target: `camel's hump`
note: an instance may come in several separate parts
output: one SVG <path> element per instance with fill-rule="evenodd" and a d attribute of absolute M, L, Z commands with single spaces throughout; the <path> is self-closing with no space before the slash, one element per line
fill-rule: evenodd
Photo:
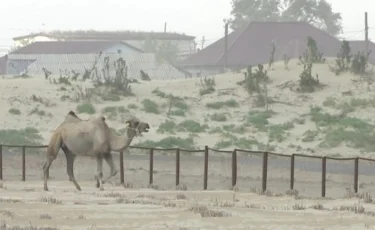
<path fill-rule="evenodd" d="M 69 111 L 68 115 L 74 116 L 74 117 L 78 118 L 78 116 L 74 113 L 76 112 L 70 111 Z"/>

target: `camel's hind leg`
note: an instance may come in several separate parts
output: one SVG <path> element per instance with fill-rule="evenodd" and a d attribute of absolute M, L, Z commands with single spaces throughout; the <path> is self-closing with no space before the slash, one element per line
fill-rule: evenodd
<path fill-rule="evenodd" d="M 97 167 L 97 173 L 95 177 L 97 181 L 96 187 L 99 188 L 101 189 L 99 190 L 104 190 L 103 185 L 103 173 L 102 166 L 103 160 L 102 156 L 98 155 L 97 157 L 96 155 Z"/>
<path fill-rule="evenodd" d="M 81 191 L 81 189 L 78 183 L 75 178 L 74 173 L 73 166 L 74 168 L 74 161 L 76 156 L 65 146 L 62 146 L 62 150 L 63 150 L 66 156 L 67 164 L 67 171 L 70 181 L 72 181 L 77 189 L 77 190 Z"/>
<path fill-rule="evenodd" d="M 110 178 L 116 175 L 118 171 L 117 170 L 114 164 L 112 154 L 110 153 L 104 155 L 104 158 L 106 162 L 110 168 L 110 174 L 103 182 L 103 184 L 107 182 Z"/>

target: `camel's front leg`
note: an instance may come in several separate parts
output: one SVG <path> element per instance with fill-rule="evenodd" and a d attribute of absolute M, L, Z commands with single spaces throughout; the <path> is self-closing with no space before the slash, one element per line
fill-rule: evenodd
<path fill-rule="evenodd" d="M 117 170 L 114 164 L 112 154 L 110 153 L 104 155 L 104 158 L 106 162 L 110 168 L 110 175 L 102 182 L 105 183 L 112 177 L 116 175 L 118 171 Z"/>
<path fill-rule="evenodd" d="M 97 172 L 96 177 L 97 183 L 96 187 L 99 188 L 101 189 L 99 190 L 104 190 L 103 185 L 103 179 L 102 164 L 103 160 L 102 156 L 96 156 L 97 164 Z"/>

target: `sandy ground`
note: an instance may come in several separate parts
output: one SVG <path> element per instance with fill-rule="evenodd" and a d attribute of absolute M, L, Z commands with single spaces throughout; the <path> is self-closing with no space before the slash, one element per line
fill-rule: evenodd
<path fill-rule="evenodd" d="M 169 104 L 168 99 L 160 98 L 151 92 L 158 87 L 160 91 L 182 97 L 189 107 L 185 117 L 174 116 L 169 118 L 177 123 L 190 119 L 208 125 L 210 129 L 206 132 L 193 134 L 178 131 L 177 135 L 182 138 L 193 137 L 196 147 L 202 149 L 205 145 L 213 146 L 226 138 L 220 133 L 210 133 L 209 131 L 224 125 L 234 125 L 241 126 L 244 121 L 244 116 L 250 111 L 255 109 L 251 102 L 253 98 L 249 96 L 245 90 L 235 83 L 244 79 L 243 73 L 228 72 L 223 74 L 215 76 L 215 93 L 202 96 L 199 95 L 200 79 L 195 78 L 169 81 L 159 81 L 143 82 L 131 85 L 136 97 L 127 97 L 120 101 L 97 101 L 93 102 L 98 115 L 105 108 L 109 106 L 122 106 L 126 108 L 130 103 L 139 106 L 135 109 L 129 108 L 126 115 L 134 115 L 151 124 L 151 131 L 145 135 L 134 140 L 132 144 L 149 140 L 157 141 L 174 134 L 156 132 L 160 124 L 165 122 Z M 296 59 L 289 62 L 290 71 L 285 70 L 282 62 L 275 63 L 274 69 L 268 70 L 269 75 L 272 82 L 268 84 L 268 95 L 278 101 L 291 104 L 271 103 L 268 108 L 278 113 L 269 119 L 269 124 L 281 124 L 301 118 L 305 119 L 305 123 L 296 125 L 290 130 L 286 139 L 280 143 L 276 141 L 269 144 L 275 146 L 276 152 L 288 154 L 299 153 L 322 155 L 349 156 L 358 156 L 359 150 L 343 144 L 335 148 L 328 149 L 319 147 L 322 137 L 310 142 L 301 142 L 301 136 L 308 130 L 316 130 L 316 125 L 307 117 L 303 117 L 310 112 L 310 106 L 320 106 L 329 97 L 333 97 L 342 102 L 355 98 L 371 98 L 375 96 L 374 86 L 370 86 L 370 91 L 367 90 L 367 85 L 359 82 L 358 76 L 354 76 L 348 73 L 336 77 L 329 69 L 329 64 L 314 64 L 313 73 L 319 73 L 320 81 L 327 86 L 313 94 L 299 94 L 281 86 L 287 84 L 296 85 L 303 67 L 297 64 Z M 2 129 L 19 129 L 29 127 L 36 127 L 44 138 L 43 143 L 47 143 L 52 132 L 62 121 L 69 110 L 76 111 L 78 103 L 68 100 L 62 101 L 62 97 L 74 97 L 76 90 L 74 86 L 64 86 L 67 90 L 61 90 L 62 84 L 52 84 L 41 76 L 37 76 L 27 79 L 13 79 L 10 75 L 0 79 L 0 104 L 2 108 L 7 108 L 0 111 L 0 118 L 2 122 Z M 231 133 L 238 138 L 254 139 L 264 144 L 268 142 L 267 132 L 259 132 L 250 127 L 246 130 L 245 134 Z M 206 104 L 210 102 L 224 101 L 233 99 L 242 106 L 234 108 L 224 108 L 217 110 L 207 108 Z M 355 117 L 372 121 L 375 108 L 359 108 L 350 115 Z M 141 102 L 145 99 L 151 99 L 159 105 L 160 114 L 153 114 L 143 111 Z M 104 114 L 110 127 L 117 129 L 124 128 L 123 113 L 109 119 L 109 114 Z M 209 117 L 215 113 L 226 113 L 229 120 L 221 122 L 212 121 Z M 49 116 L 29 115 L 34 108 L 45 111 Z M 20 109 L 21 115 L 15 115 L 8 112 L 9 108 Z M 50 103 L 49 104 L 37 102 L 32 100 L 33 95 Z M 342 92 L 352 91 L 352 96 L 343 97 Z M 82 113 L 78 115 L 83 119 L 87 119 L 90 115 Z M 90 87 L 89 83 L 74 83 L 80 84 L 83 88 Z M 371 157 L 373 152 L 361 154 L 361 156 Z M 335 112 L 328 108 L 324 108 L 329 112 Z M 232 149 L 237 146 L 230 146 L 226 149 Z M 255 151 L 258 146 L 254 146 Z"/>
<path fill-rule="evenodd" d="M 294 229 L 298 230 L 305 229 L 323 230 L 334 229 L 375 229 L 374 215 L 375 205 L 366 203 L 356 198 L 331 200 L 297 199 L 285 196 L 281 197 L 269 197 L 250 193 L 216 190 L 218 191 L 159 191 L 151 189 L 125 189 L 119 186 L 106 185 L 106 191 L 99 191 L 92 187 L 92 182 L 82 182 L 83 192 L 76 192 L 69 182 L 59 182 L 51 183 L 51 191 L 47 192 L 41 191 L 40 182 L 4 182 L 0 192 L 0 221 L 3 226 L 20 226 L 49 227 L 59 229 L 181 229 L 274 229 Z M 355 207 L 363 207 L 365 211 L 356 213 Z"/>

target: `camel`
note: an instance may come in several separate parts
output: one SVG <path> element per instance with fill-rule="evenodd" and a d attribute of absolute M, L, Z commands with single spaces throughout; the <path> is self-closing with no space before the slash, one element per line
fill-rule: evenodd
<path fill-rule="evenodd" d="M 82 191 L 74 176 L 73 167 L 75 158 L 77 155 L 82 156 L 94 156 L 97 162 L 96 187 L 104 191 L 103 184 L 118 173 L 114 164 L 111 151 L 120 152 L 127 148 L 130 144 L 135 136 L 140 135 L 144 132 L 148 132 L 150 128 L 149 124 L 141 121 L 134 117 L 131 118 L 126 121 L 127 127 L 124 137 L 112 134 L 103 116 L 94 117 L 94 116 L 87 120 L 82 120 L 72 111 L 70 111 L 65 118 L 65 119 L 54 132 L 51 137 L 47 149 L 47 159 L 43 167 L 44 177 L 44 190 L 48 191 L 47 181 L 49 173 L 49 169 L 52 163 L 56 158 L 61 147 L 66 156 L 67 164 L 67 173 L 77 190 Z M 110 174 L 104 181 L 103 178 L 102 167 L 103 157 L 110 168 Z"/>

